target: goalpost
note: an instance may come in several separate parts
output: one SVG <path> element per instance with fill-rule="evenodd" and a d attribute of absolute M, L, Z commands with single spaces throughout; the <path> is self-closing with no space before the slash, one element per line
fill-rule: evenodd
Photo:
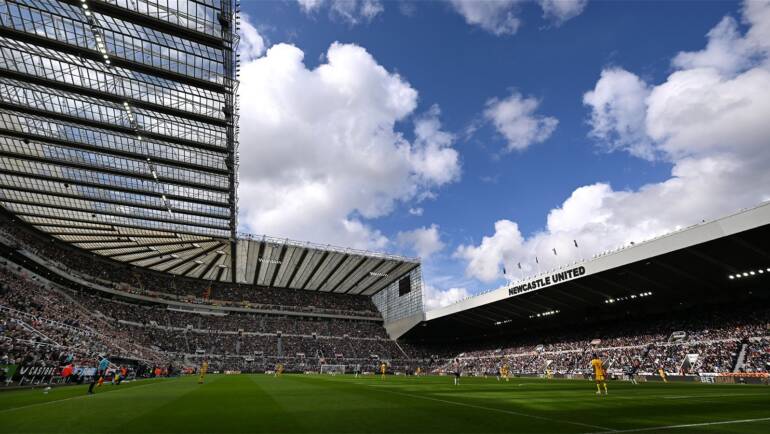
<path fill-rule="evenodd" d="M 344 374 L 345 372 L 346 365 L 336 364 L 322 364 L 320 367 L 320 373 L 323 374 L 337 375 L 338 374 Z"/>

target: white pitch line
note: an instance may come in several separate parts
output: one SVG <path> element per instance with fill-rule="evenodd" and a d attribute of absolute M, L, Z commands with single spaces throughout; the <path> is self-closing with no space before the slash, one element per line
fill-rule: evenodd
<path fill-rule="evenodd" d="M 671 430 L 683 428 L 701 427 L 710 426 L 747 423 L 770 421 L 770 417 L 765 418 L 746 419 L 723 421 L 697 423 L 674 425 L 641 428 L 622 430 L 613 430 L 609 433 L 630 433 L 664 430 Z M 607 430 L 599 432 L 583 433 L 584 434 L 607 434 Z"/>
<path fill-rule="evenodd" d="M 78 399 L 93 397 L 98 396 L 95 394 L 93 395 L 87 394 L 67 398 L 43 402 L 41 403 L 30 404 L 25 406 L 14 407 L 5 409 L 0 409 L 0 413 L 3 413 L 18 410 L 58 403 Z M 131 390 L 161 383 L 161 381 L 154 381 L 154 382 L 112 391 L 112 393 L 123 390 Z"/>
<path fill-rule="evenodd" d="M 615 432 L 612 428 L 578 422 L 570 421 L 549 417 L 533 415 L 519 412 L 491 407 L 487 407 L 473 404 L 447 400 L 402 392 L 399 392 L 386 389 L 381 386 L 358 383 L 354 383 L 369 387 L 376 388 L 389 393 L 406 396 L 418 399 L 429 400 L 454 405 L 485 410 L 490 411 L 525 417 L 552 422 L 567 424 L 604 430 L 603 432 Z"/>
<path fill-rule="evenodd" d="M 747 396 L 768 396 L 764 393 L 737 393 L 735 394 L 714 394 L 692 395 L 674 395 L 662 396 L 663 399 L 689 399 L 712 398 L 728 397 Z"/>

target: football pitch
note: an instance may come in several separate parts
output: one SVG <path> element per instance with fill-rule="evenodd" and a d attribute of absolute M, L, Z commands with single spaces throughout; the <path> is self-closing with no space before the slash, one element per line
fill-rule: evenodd
<path fill-rule="evenodd" d="M 513 378 L 510 382 L 499 382 L 493 378 L 462 378 L 462 385 L 454 386 L 450 377 L 373 377 L 288 375 L 278 378 L 266 375 L 210 375 L 202 386 L 193 377 L 139 381 L 118 386 L 104 385 L 92 396 L 86 396 L 87 385 L 58 388 L 45 395 L 41 389 L 0 392 L 0 433 L 415 433 L 601 433 L 605 432 L 726 433 L 770 433 L 770 390 L 767 386 L 643 383 L 636 386 L 625 382 L 611 382 L 608 396 L 596 397 L 594 385 L 588 381 Z"/>

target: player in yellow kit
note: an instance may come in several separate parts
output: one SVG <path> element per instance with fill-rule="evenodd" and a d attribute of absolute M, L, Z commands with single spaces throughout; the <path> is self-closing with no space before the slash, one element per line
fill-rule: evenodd
<path fill-rule="evenodd" d="M 605 396 L 607 395 L 606 372 L 604 368 L 603 363 L 595 353 L 590 363 L 594 371 L 594 375 L 597 387 L 596 395 L 601 395 L 603 386 Z"/>
<path fill-rule="evenodd" d="M 662 366 L 658 369 L 658 373 L 661 379 L 666 383 L 668 382 L 667 374 Z"/>
<path fill-rule="evenodd" d="M 199 372 L 199 377 L 198 384 L 203 384 L 205 376 L 207 372 L 208 367 L 208 363 L 205 359 L 200 367 Z"/>
<path fill-rule="evenodd" d="M 381 363 L 380 368 L 381 375 L 381 379 L 383 379 L 385 378 L 386 370 L 387 368 L 385 362 Z"/>
<path fill-rule="evenodd" d="M 280 377 L 282 374 L 284 370 L 284 367 L 282 363 L 277 363 L 275 367 L 275 369 L 274 373 L 275 377 Z"/>
<path fill-rule="evenodd" d="M 508 365 L 506 364 L 504 364 L 500 369 L 500 376 L 505 379 L 506 382 L 509 381 L 510 370 Z"/>

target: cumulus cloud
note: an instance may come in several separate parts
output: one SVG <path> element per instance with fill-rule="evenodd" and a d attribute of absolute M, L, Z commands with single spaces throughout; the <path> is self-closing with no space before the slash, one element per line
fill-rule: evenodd
<path fill-rule="evenodd" d="M 450 0 L 453 9 L 463 17 L 467 24 L 477 26 L 495 35 L 511 35 L 517 32 L 522 23 L 519 15 L 522 2 L 518 0 Z M 543 17 L 559 26 L 566 21 L 582 13 L 588 0 L 537 0 L 543 11 Z"/>
<path fill-rule="evenodd" d="M 326 5 L 328 5 L 330 16 L 341 19 L 352 25 L 369 22 L 384 11 L 384 4 L 379 0 L 297 0 L 301 10 L 308 14 L 316 13 Z"/>
<path fill-rule="evenodd" d="M 423 302 L 426 310 L 430 310 L 435 309 L 449 305 L 461 300 L 469 297 L 471 295 L 466 288 L 459 288 L 455 287 L 444 290 L 439 289 L 428 284 L 423 284 Z"/>
<path fill-rule="evenodd" d="M 497 0 L 493 1 L 481 0 L 450 0 L 451 4 L 456 12 L 463 16 L 466 22 L 470 25 L 476 25 L 496 35 L 515 34 L 520 26 L 521 22 L 517 15 L 518 11 L 517 1 L 513 0 Z"/>
<path fill-rule="evenodd" d="M 558 120 L 553 117 L 535 114 L 540 102 L 532 97 L 526 97 L 513 90 L 510 95 L 504 99 L 493 98 L 487 101 L 484 113 L 484 118 L 493 124 L 496 130 L 507 139 L 507 150 L 523 150 L 536 143 L 541 143 L 550 137 L 558 124 Z"/>
<path fill-rule="evenodd" d="M 441 185 L 454 181 L 460 177 L 459 155 L 451 146 L 455 140 L 455 136 L 441 129 L 441 124 L 439 120 L 440 112 L 438 105 L 433 105 L 426 113 L 417 118 L 414 125 L 415 139 L 415 151 L 412 157 L 412 162 L 417 172 L 426 182 Z"/>
<path fill-rule="evenodd" d="M 240 164 L 240 223 L 245 231 L 362 248 L 383 249 L 390 240 L 367 224 L 366 220 L 387 215 L 398 202 L 407 202 L 431 195 L 434 189 L 457 179 L 460 174 L 458 153 L 452 148 L 453 136 L 441 130 L 437 105 L 420 115 L 416 114 L 418 94 L 404 78 L 383 68 L 364 48 L 355 45 L 334 43 L 328 48 L 323 65 L 308 70 L 303 61 L 304 53 L 295 46 L 284 44 L 273 45 L 264 56 L 244 64 L 241 71 Z M 408 140 L 395 126 L 413 119 L 414 140 Z"/>
<path fill-rule="evenodd" d="M 398 232 L 397 239 L 398 244 L 414 252 L 424 260 L 443 249 L 444 245 L 440 238 L 440 234 L 437 225 L 433 224 L 429 227 L 423 227 L 408 231 Z"/>
<path fill-rule="evenodd" d="M 733 17 L 727 16 L 708 33 L 708 44 L 703 50 L 695 52 L 681 52 L 673 60 L 674 66 L 681 69 L 712 68 L 727 76 L 734 74 L 760 64 L 767 63 L 767 59 L 770 52 L 770 13 L 766 1 L 746 1 L 744 5 L 743 22 L 750 26 L 748 32 L 742 36 L 738 27 L 738 23 Z"/>
<path fill-rule="evenodd" d="M 671 176 L 663 182 L 647 184 L 636 190 L 615 190 L 606 182 L 579 187 L 557 208 L 550 211 L 544 229 L 525 238 L 514 221 L 503 219 L 496 222 L 494 234 L 483 238 L 479 245 L 461 245 L 454 254 L 467 261 L 466 273 L 488 283 L 502 277 L 502 268 L 510 269 L 507 278 L 515 278 L 540 268 L 545 269 L 579 258 L 586 258 L 599 251 L 639 241 L 699 222 L 703 219 L 715 218 L 770 199 L 770 125 L 766 118 L 770 110 L 770 66 L 768 44 L 770 33 L 770 2 L 749 1 L 743 7 L 743 20 L 751 25 L 745 35 L 725 30 L 725 19 L 710 32 L 707 47 L 702 51 L 678 54 L 673 61 L 675 69 L 662 84 L 648 84 L 630 72 L 616 68 L 604 70 L 594 89 L 583 99 L 591 111 L 592 135 L 634 155 L 642 156 L 655 154 L 672 165 Z M 718 53 L 743 53 L 741 58 L 724 55 Z M 716 49 L 718 38 L 724 47 Z"/>
<path fill-rule="evenodd" d="M 323 3 L 323 0 L 297 0 L 301 10 L 306 13 L 311 13 L 316 11 L 320 9 Z"/>
<path fill-rule="evenodd" d="M 421 207 L 411 207 L 413 208 L 409 208 L 408 213 L 411 215 L 418 216 L 422 216 L 424 212 L 424 209 Z"/>
<path fill-rule="evenodd" d="M 495 232 L 493 236 L 485 236 L 480 244 L 476 246 L 470 245 L 460 245 L 454 256 L 464 259 L 468 262 L 466 270 L 467 274 L 480 280 L 487 282 L 493 281 L 499 277 L 501 272 L 501 264 L 511 262 L 516 256 L 517 251 L 516 246 L 521 246 L 523 242 L 523 237 L 516 223 L 509 220 L 500 220 L 495 223 Z"/>
<path fill-rule="evenodd" d="M 249 62 L 263 55 L 266 47 L 264 39 L 260 34 L 256 27 L 251 23 L 249 15 L 244 13 L 241 20 L 239 33 L 240 39 L 238 49 L 241 62 Z"/>
<path fill-rule="evenodd" d="M 646 111 L 646 99 L 650 91 L 646 83 L 633 74 L 620 68 L 612 68 L 603 70 L 601 76 L 594 89 L 584 95 L 583 102 L 592 109 L 590 124 L 592 128 L 591 135 L 610 150 L 624 149 L 636 156 L 651 160 L 655 159 L 655 149 L 653 144 L 649 139 L 645 131 Z"/>
<path fill-rule="evenodd" d="M 537 0 L 543 11 L 544 18 L 550 20 L 557 26 L 562 24 L 568 20 L 580 15 L 586 7 L 588 0 Z"/>

